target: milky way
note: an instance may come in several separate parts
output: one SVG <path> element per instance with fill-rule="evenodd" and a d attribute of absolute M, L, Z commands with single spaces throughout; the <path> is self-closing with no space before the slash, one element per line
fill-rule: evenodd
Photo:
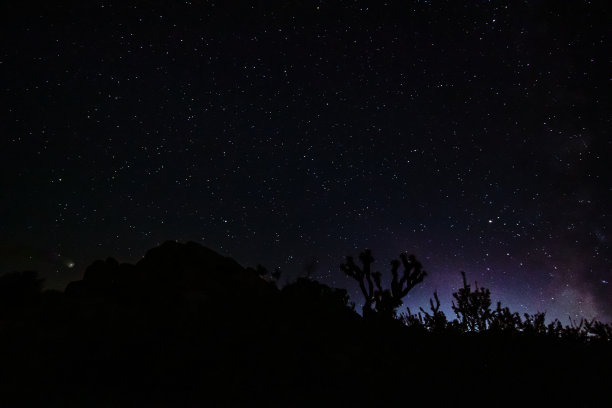
<path fill-rule="evenodd" d="M 524 314 L 542 311 L 567 323 L 567 316 L 612 320 L 612 264 L 609 245 L 611 177 L 607 167 L 611 157 L 610 14 L 604 4 L 541 2 L 400 2 L 306 1 L 275 6 L 262 2 L 189 1 L 170 5 L 144 1 L 105 1 L 67 6 L 31 3 L 2 7 L 0 70 L 2 78 L 0 239 L 13 247 L 36 247 L 71 258 L 65 264 L 5 256 L 0 264 L 4 270 L 34 266 L 46 277 L 47 286 L 61 288 L 81 275 L 88 262 L 109 256 L 133 263 L 148 249 L 168 239 L 194 240 L 247 264 L 282 268 L 284 282 L 306 273 L 330 285 L 349 288 L 353 301 L 361 301 L 359 291 L 338 268 L 344 257 L 371 247 L 379 270 L 387 273 L 390 259 L 405 251 L 416 254 L 430 274 L 405 301 L 412 308 L 425 305 L 435 289 L 450 314 L 451 293 L 461 284 L 460 270 L 492 291 L 493 298 Z"/>

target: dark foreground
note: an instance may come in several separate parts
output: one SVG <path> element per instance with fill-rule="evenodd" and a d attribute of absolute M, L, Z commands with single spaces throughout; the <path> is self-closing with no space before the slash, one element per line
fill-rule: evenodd
<path fill-rule="evenodd" d="M 0 314 L 0 407 L 227 407 L 258 406 L 288 407 L 335 406 L 341 407 L 450 406 L 608 406 L 612 400 L 612 348 L 609 342 L 500 331 L 470 333 L 448 330 L 433 332 L 374 316 L 364 319 L 347 306 L 346 292 L 303 279 L 280 290 L 261 277 L 261 271 L 245 269 L 233 261 L 194 244 L 167 243 L 151 251 L 136 265 L 120 265 L 110 259 L 92 264 L 81 281 L 70 284 L 64 293 L 47 291 L 40 293 L 27 285 L 35 281 L 22 274 L 22 281 L 0 288 L 4 304 Z"/>

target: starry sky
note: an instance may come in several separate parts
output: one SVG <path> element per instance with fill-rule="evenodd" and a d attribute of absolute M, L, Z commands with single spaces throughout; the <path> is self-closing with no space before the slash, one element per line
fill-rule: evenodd
<path fill-rule="evenodd" d="M 520 313 L 546 312 L 549 318 L 583 317 L 612 321 L 612 255 L 610 250 L 612 89 L 611 14 L 605 1 L 267 1 L 108 1 L 3 3 L 0 12 L 0 272 L 36 268 L 46 279 L 47 287 L 62 289 L 68 281 L 78 279 L 91 261 L 109 256 L 135 263 L 148 249 L 170 239 L 196 241 L 248 265 L 283 269 L 282 283 L 307 274 L 329 285 L 348 288 L 353 301 L 361 303 L 360 291 L 338 268 L 344 257 L 371 247 L 376 268 L 389 275 L 389 260 L 405 251 L 416 255 L 430 275 L 404 301 L 410 308 L 424 307 L 435 289 L 449 315 L 451 294 L 461 283 L 460 271 L 492 290 L 492 297 Z"/>

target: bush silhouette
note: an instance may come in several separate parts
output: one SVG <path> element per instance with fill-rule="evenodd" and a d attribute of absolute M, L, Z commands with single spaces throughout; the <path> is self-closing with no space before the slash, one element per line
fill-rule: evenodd
<path fill-rule="evenodd" d="M 467 282 L 465 272 L 461 271 L 463 286 L 453 296 L 457 303 L 453 301 L 452 306 L 453 311 L 456 313 L 460 327 L 465 331 L 483 331 L 487 329 L 492 318 L 490 290 L 484 288 L 480 288 L 475 283 L 475 289 L 473 292 L 471 287 Z"/>
<path fill-rule="evenodd" d="M 435 290 L 433 299 L 430 298 L 430 307 L 431 315 L 421 307 L 420 310 L 422 314 L 422 319 L 420 319 L 421 324 L 428 330 L 432 332 L 440 332 L 444 331 L 447 327 L 448 323 L 446 316 L 440 309 L 440 303 L 437 292 Z"/>
<path fill-rule="evenodd" d="M 612 342 L 612 326 L 608 324 L 603 323 L 594 319 L 584 322 L 585 328 L 588 334 L 587 335 L 592 337 L 598 341 L 607 342 Z"/>
<path fill-rule="evenodd" d="M 494 331 L 502 333 L 509 333 L 520 330 L 522 324 L 521 319 L 519 314 L 515 312 L 511 312 L 509 308 L 501 306 L 501 302 L 497 302 L 497 307 L 492 313 L 489 323 L 488 329 Z"/>

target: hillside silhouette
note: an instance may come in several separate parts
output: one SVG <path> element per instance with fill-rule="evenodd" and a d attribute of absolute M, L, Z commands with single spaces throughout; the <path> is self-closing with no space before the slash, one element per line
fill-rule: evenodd
<path fill-rule="evenodd" d="M 453 296 L 454 317 L 444 315 L 436 292 L 428 305 L 415 312 L 402 310 L 402 299 L 428 275 L 415 257 L 404 253 L 390 263 L 389 272 L 372 270 L 373 254 L 365 249 L 356 261 L 349 255 L 339 268 L 358 283 L 364 297 L 362 314 L 356 312 L 346 290 L 327 286 L 306 277 L 278 287 L 278 272 L 271 273 L 262 266 L 246 267 L 199 244 L 169 241 L 148 251 L 136 264 L 120 263 L 111 257 L 91 263 L 81 280 L 69 283 L 64 292 L 45 290 L 36 272 L 14 272 L 0 276 L 0 407 L 266 407 L 445 406 L 455 405 L 480 406 L 604 406 L 610 402 L 608 387 L 612 380 L 612 327 L 597 321 L 578 321 L 564 327 L 558 320 L 546 324 L 544 314 L 521 316 L 498 303 L 494 309 L 489 290 L 470 283 L 463 272 L 463 286 Z"/>

